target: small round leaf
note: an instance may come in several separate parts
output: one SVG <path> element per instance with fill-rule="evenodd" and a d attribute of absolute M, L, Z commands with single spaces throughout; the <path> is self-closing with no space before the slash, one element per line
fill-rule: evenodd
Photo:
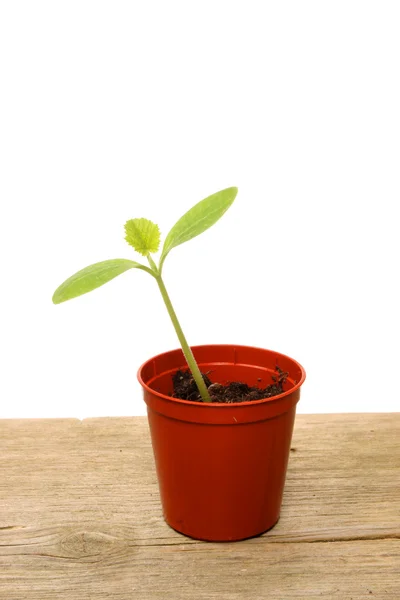
<path fill-rule="evenodd" d="M 126 240 L 136 251 L 146 257 L 150 253 L 154 253 L 158 251 L 160 240 L 160 231 L 158 225 L 147 219 L 139 218 L 128 220 L 125 224 Z"/>

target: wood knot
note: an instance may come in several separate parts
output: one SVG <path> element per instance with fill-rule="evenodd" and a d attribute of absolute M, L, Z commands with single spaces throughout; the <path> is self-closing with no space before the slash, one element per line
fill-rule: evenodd
<path fill-rule="evenodd" d="M 111 553 L 121 544 L 118 544 L 119 540 L 111 535 L 96 531 L 82 531 L 72 533 L 63 538 L 61 544 L 63 552 L 70 558 L 81 558 L 97 556 Z"/>

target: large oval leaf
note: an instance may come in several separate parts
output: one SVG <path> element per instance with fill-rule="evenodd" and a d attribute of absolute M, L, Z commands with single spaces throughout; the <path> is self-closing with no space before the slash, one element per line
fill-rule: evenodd
<path fill-rule="evenodd" d="M 153 275 L 152 271 L 147 267 L 131 260 L 123 259 L 111 259 L 91 265 L 79 271 L 70 277 L 60 285 L 54 293 L 52 300 L 55 305 L 89 292 L 101 286 L 126 271 L 132 268 L 139 268 L 145 270 Z"/>
<path fill-rule="evenodd" d="M 205 231 L 219 220 L 232 204 L 239 190 L 235 187 L 230 187 L 212 195 L 199 202 L 180 218 L 170 231 L 165 240 L 160 261 L 160 270 L 167 255 L 171 249 L 197 236 Z"/>

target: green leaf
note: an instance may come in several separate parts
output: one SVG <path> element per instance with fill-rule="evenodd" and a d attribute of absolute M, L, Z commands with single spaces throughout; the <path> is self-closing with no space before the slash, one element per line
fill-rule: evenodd
<path fill-rule="evenodd" d="M 52 300 L 55 305 L 89 292 L 101 286 L 126 271 L 132 268 L 139 268 L 145 270 L 153 275 L 152 271 L 147 267 L 131 260 L 123 259 L 111 259 L 91 265 L 77 272 L 60 285 L 54 293 Z"/>
<path fill-rule="evenodd" d="M 126 241 L 138 252 L 144 256 L 146 256 L 150 253 L 157 252 L 160 244 L 160 231 L 158 226 L 151 221 L 143 218 L 138 218 L 129 220 L 125 223 Z"/>
<path fill-rule="evenodd" d="M 218 221 L 233 203 L 238 191 L 237 187 L 230 187 L 212 195 L 199 202 L 180 218 L 170 231 L 165 240 L 162 253 L 160 260 L 160 270 L 164 261 L 171 249 L 197 236 L 205 231 Z"/>

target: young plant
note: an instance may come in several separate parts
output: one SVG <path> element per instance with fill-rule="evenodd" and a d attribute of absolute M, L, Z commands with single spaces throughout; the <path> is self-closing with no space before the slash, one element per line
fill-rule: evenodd
<path fill-rule="evenodd" d="M 210 396 L 190 347 L 185 337 L 166 289 L 162 276 L 162 271 L 165 259 L 173 248 L 197 236 L 208 229 L 219 220 L 232 204 L 238 192 L 237 187 L 230 187 L 214 194 L 199 202 L 180 218 L 172 228 L 165 239 L 158 266 L 154 261 L 151 254 L 158 252 L 160 243 L 160 231 L 158 225 L 149 220 L 142 218 L 128 220 L 125 224 L 126 240 L 138 253 L 147 258 L 150 267 L 127 259 L 112 259 L 93 264 L 77 272 L 61 284 L 54 293 L 52 300 L 54 304 L 58 304 L 91 291 L 99 287 L 127 270 L 134 268 L 142 269 L 151 275 L 156 281 L 176 332 L 189 368 L 204 402 L 211 402 Z"/>

